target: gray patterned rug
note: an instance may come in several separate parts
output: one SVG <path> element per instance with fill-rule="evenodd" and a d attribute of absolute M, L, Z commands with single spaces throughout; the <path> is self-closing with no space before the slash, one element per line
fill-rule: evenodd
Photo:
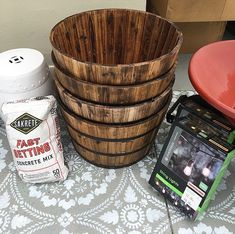
<path fill-rule="evenodd" d="M 153 233 L 206 234 L 226 234 L 235 232 L 235 160 L 231 164 L 214 198 L 201 222 L 192 222 L 179 212 L 160 195 L 148 185 L 148 180 L 157 160 L 158 155 L 170 127 L 167 123 L 163 122 L 158 134 L 154 147 L 146 158 L 131 167 L 116 170 L 99 168 L 86 162 L 78 155 L 74 149 L 65 126 L 62 120 L 61 125 L 65 159 L 70 170 L 69 178 L 62 183 L 58 183 L 35 185 L 23 183 L 17 174 L 12 161 L 12 156 L 10 152 L 4 129 L 0 127 L 0 233 L 59 233 L 63 234 L 74 233 L 127 233 L 132 234 Z M 173 103 L 184 92 L 174 91 Z"/>

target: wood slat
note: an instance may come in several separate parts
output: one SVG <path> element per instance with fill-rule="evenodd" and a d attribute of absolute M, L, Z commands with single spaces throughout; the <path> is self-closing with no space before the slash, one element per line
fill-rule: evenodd
<path fill-rule="evenodd" d="M 133 153 L 127 153 L 126 155 L 116 156 L 111 157 L 100 153 L 96 153 L 88 150 L 74 142 L 73 143 L 75 147 L 75 148 L 80 155 L 87 161 L 97 166 L 109 168 L 117 168 L 129 166 L 139 161 L 144 157 L 145 157 L 151 148 L 152 144 L 150 144 L 138 151 Z"/>
<path fill-rule="evenodd" d="M 139 121 L 134 123 L 118 124 L 110 124 L 100 123 L 85 119 L 75 114 L 71 111 L 59 100 L 62 113 L 65 120 L 69 125 L 79 132 L 85 135 L 91 136 L 104 139 L 114 139 L 112 140 L 121 139 L 135 138 L 145 134 L 150 131 L 158 127 L 161 123 L 165 115 L 169 105 L 171 98 L 171 96 L 168 101 L 160 111 L 151 116 L 144 120 Z"/>
<path fill-rule="evenodd" d="M 76 114 L 86 119 L 103 123 L 125 123 L 137 121 L 146 118 L 159 111 L 166 103 L 172 91 L 172 85 L 168 87 L 168 89 L 161 95 L 156 97 L 151 100 L 137 104 L 125 106 L 120 105 L 118 106 L 111 106 L 98 104 L 82 100 L 72 95 L 60 84 L 58 80 L 55 79 L 55 84 L 61 100 L 64 104 L 69 109 Z"/>
<path fill-rule="evenodd" d="M 142 84 L 134 85 L 119 86 L 109 85 L 104 85 L 96 84 L 77 79 L 77 78 L 69 74 L 61 68 L 59 66 L 54 59 L 53 54 L 52 56 L 55 66 L 54 70 L 56 78 L 65 89 L 69 91 L 73 95 L 81 99 L 102 104 L 107 104 L 123 105 L 139 103 L 152 98 L 156 101 L 158 98 L 163 100 L 172 87 L 174 80 L 174 76 L 175 66 L 171 68 L 169 72 L 160 77 L 147 82 Z"/>
<path fill-rule="evenodd" d="M 97 153 L 104 154 L 117 155 L 131 153 L 137 151 L 151 143 L 154 138 L 156 135 L 158 128 L 154 129 L 147 133 L 141 136 L 134 139 L 117 139 L 113 140 L 107 139 L 97 138 L 85 135 L 77 131 L 70 126 L 68 124 L 68 131 L 72 139 L 78 144 L 89 150 L 99 152 Z"/>

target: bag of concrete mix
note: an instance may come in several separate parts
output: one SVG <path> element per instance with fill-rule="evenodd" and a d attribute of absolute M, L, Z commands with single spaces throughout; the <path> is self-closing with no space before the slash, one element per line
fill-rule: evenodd
<path fill-rule="evenodd" d="M 57 114 L 57 104 L 55 98 L 52 96 L 42 96 L 44 97 L 39 97 L 5 103 L 4 103 L 2 107 L 6 128 L 7 136 L 10 146 L 15 164 L 19 175 L 24 182 L 35 183 L 39 183 L 59 181 L 65 180 L 68 174 L 68 168 L 64 165 L 63 151 L 61 142 L 59 120 Z"/>

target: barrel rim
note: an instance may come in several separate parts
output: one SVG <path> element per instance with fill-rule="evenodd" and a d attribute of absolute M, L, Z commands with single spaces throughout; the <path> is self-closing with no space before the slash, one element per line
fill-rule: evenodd
<path fill-rule="evenodd" d="M 172 90 L 174 83 L 175 79 L 173 77 L 172 80 L 165 90 L 164 90 L 159 94 L 149 99 L 139 102 L 129 105 L 124 104 L 120 105 L 115 105 L 117 104 L 110 105 L 110 103 L 104 104 L 92 101 L 87 101 L 81 98 L 79 98 L 71 94 L 60 82 L 57 77 L 54 78 L 56 86 L 57 89 L 61 89 L 61 93 L 62 92 L 70 99 L 77 103 L 77 101 L 85 105 L 90 106 L 97 108 L 108 109 L 129 109 L 138 107 L 143 106 L 155 101 L 160 100 L 168 95 L 172 92 Z M 174 74 L 171 75 L 174 77 Z M 62 102 L 64 101 L 62 100 L 61 100 Z"/>
<path fill-rule="evenodd" d="M 171 94 L 166 102 L 166 104 L 157 112 L 156 112 L 143 120 L 139 120 L 134 122 L 121 123 L 123 124 L 118 123 L 114 124 L 115 123 L 104 123 L 86 119 L 74 113 L 65 106 L 62 102 L 58 96 L 57 100 L 62 110 L 63 113 L 63 111 L 70 116 L 71 116 L 77 120 L 78 120 L 82 121 L 91 125 L 97 125 L 110 128 L 110 127 L 115 128 L 119 128 L 136 126 L 136 125 L 145 123 L 146 122 L 150 121 L 158 116 L 158 117 L 162 114 L 167 111 L 168 108 L 172 98 L 172 92 Z"/>
<path fill-rule="evenodd" d="M 72 129 L 71 130 L 76 132 L 81 135 L 91 139 L 93 140 L 97 140 L 109 142 L 126 142 L 128 140 L 135 140 L 139 138 L 145 137 L 145 136 L 154 132 L 154 131 L 158 131 L 160 129 L 160 125 L 157 126 L 147 132 L 140 135 L 134 136 L 135 137 L 123 138 L 105 138 L 92 136 L 88 134 L 82 132 L 76 129 L 68 123 L 67 124 L 67 129 L 69 133 L 70 130 L 68 129 Z"/>
<path fill-rule="evenodd" d="M 104 9 L 99 9 L 84 11 L 67 17 L 58 22 L 51 30 L 49 38 L 51 43 L 52 47 L 59 52 L 59 53 L 68 58 L 85 65 L 96 65 L 100 67 L 113 67 L 123 68 L 128 67 L 134 67 L 148 65 L 148 64 L 163 60 L 167 57 L 177 53 L 179 50 L 183 42 L 183 34 L 177 26 L 172 22 L 163 17 L 160 16 L 153 13 L 148 12 L 140 10 L 129 9 L 121 8 L 102 8 Z M 174 27 L 179 35 L 179 37 L 176 46 L 169 52 L 168 53 L 154 59 L 146 61 L 134 63 L 126 64 L 117 64 L 109 65 L 92 62 L 86 61 L 88 62 L 84 62 L 77 59 L 73 56 L 69 55 L 69 54 L 62 51 L 62 49 L 58 48 L 55 44 L 54 40 L 53 39 L 53 35 L 56 28 L 59 24 L 63 23 L 63 21 L 67 20 L 70 18 L 81 15 L 85 13 L 94 12 L 105 11 L 109 11 L 112 10 L 121 11 L 138 12 L 142 14 L 151 15 L 167 22 Z"/>
<path fill-rule="evenodd" d="M 98 138 L 96 140 L 92 138 L 86 137 L 82 140 L 85 140 L 84 142 L 82 141 L 82 143 L 86 142 L 87 140 L 91 142 L 91 145 L 86 145 L 81 144 L 80 137 L 77 137 L 77 134 L 81 135 L 83 135 L 78 133 L 78 132 L 68 125 L 67 129 L 72 140 L 85 149 L 86 149 L 92 152 L 104 155 L 110 156 L 110 157 L 126 155 L 126 154 L 133 153 L 137 152 L 149 144 L 154 139 L 155 139 L 157 132 L 159 129 L 156 128 L 150 131 L 144 135 L 140 137 L 138 137 L 134 140 L 127 138 L 123 141 L 107 141 L 107 139 L 103 140 L 102 140 Z M 119 151 L 119 149 L 111 150 L 106 149 L 104 153 L 104 151 L 100 151 L 97 149 L 100 149 L 99 146 L 100 142 L 101 142 L 106 145 L 111 144 L 115 145 L 120 143 L 125 145 L 125 151 Z M 126 148 L 126 146 L 129 146 L 134 141 L 136 141 L 140 143 L 138 144 L 135 143 L 135 147 L 131 147 L 131 146 Z M 92 146 L 94 146 L 96 149 L 95 151 Z M 143 142 L 139 142 L 139 140 L 141 141 Z M 99 143 L 96 142 L 98 141 Z"/>
<path fill-rule="evenodd" d="M 51 55 L 52 61 L 54 65 L 54 69 L 56 69 L 65 76 L 69 78 L 70 78 L 76 82 L 84 83 L 85 84 L 95 86 L 98 88 L 98 87 L 111 88 L 119 88 L 123 89 L 133 87 L 131 88 L 136 88 L 140 87 L 145 84 L 150 84 L 156 81 L 157 80 L 162 80 L 166 78 L 169 74 L 173 74 L 175 72 L 176 68 L 176 64 L 173 64 L 168 71 L 167 71 L 159 76 L 153 78 L 149 80 L 141 82 L 141 83 L 125 85 L 120 85 L 104 84 L 89 82 L 90 81 L 80 79 L 59 65 L 58 62 L 57 62 L 54 54 L 52 50 L 51 52 Z"/>

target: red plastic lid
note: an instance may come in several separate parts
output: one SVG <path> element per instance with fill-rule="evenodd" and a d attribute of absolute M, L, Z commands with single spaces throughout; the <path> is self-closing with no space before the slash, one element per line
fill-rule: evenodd
<path fill-rule="evenodd" d="M 213 43 L 203 47 L 196 52 L 192 57 L 189 66 L 189 76 L 192 84 L 198 93 L 209 103 L 224 114 L 229 117 L 232 122 L 235 123 L 235 40 L 231 40 L 227 41 L 222 41 Z"/>

